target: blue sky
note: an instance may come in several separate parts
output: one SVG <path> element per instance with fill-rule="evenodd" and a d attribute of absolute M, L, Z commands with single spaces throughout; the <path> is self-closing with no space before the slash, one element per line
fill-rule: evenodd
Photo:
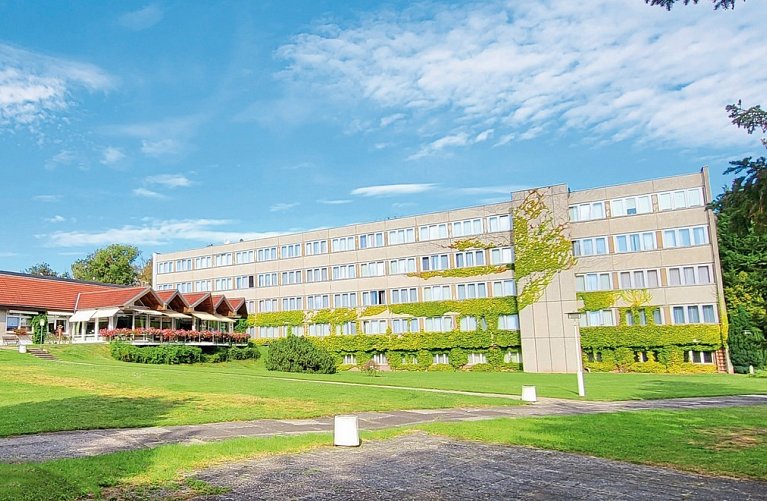
<path fill-rule="evenodd" d="M 723 106 L 742 98 L 745 104 L 766 103 L 767 67 L 764 63 L 766 8 L 758 1 L 739 2 L 734 11 L 714 11 L 710 2 L 666 11 L 637 0 L 610 0 L 585 9 L 573 1 L 447 3 L 291 1 L 285 2 L 29 2 L 0 0 L 0 166 L 4 216 L 0 236 L 0 269 L 20 270 L 44 260 L 60 271 L 97 248 L 114 242 L 136 244 L 146 255 L 267 234 L 354 223 L 507 199 L 509 190 L 565 182 L 575 189 L 690 172 L 709 164 L 715 191 L 729 181 L 721 175 L 729 160 L 762 153 L 758 140 L 731 126 Z"/>

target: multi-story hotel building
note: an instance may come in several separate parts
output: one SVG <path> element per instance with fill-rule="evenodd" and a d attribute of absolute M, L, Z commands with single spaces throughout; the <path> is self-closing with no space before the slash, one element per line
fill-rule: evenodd
<path fill-rule="evenodd" d="M 315 336 L 355 334 L 367 335 L 489 330 L 519 331 L 518 346 L 504 347 L 505 362 L 520 361 L 527 372 L 573 372 L 580 358 L 578 332 L 583 334 L 586 361 L 601 361 L 597 327 L 616 327 L 639 363 L 646 362 L 649 352 L 672 343 L 688 364 L 709 364 L 725 371 L 728 365 L 723 335 L 714 342 L 710 332 L 721 324 L 721 281 L 714 216 L 706 206 L 711 199 L 707 169 L 699 173 L 571 192 L 564 184 L 539 189 L 556 223 L 567 222 L 565 231 L 577 261 L 572 268 L 558 272 L 539 300 L 518 312 L 497 316 L 498 325 L 485 325 L 483 319 L 447 311 L 436 317 L 397 314 L 394 305 L 516 296 L 517 290 L 514 268 L 515 257 L 512 215 L 528 192 L 513 192 L 506 202 L 252 240 L 169 253 L 153 254 L 155 289 L 177 289 L 183 292 L 217 291 L 245 297 L 251 315 L 304 310 L 307 321 L 302 325 L 268 325 L 255 321 L 250 334 L 256 338 L 280 337 L 292 332 Z M 312 310 L 357 309 L 358 319 L 336 325 L 311 323 Z M 615 291 L 612 302 L 595 308 L 578 301 L 602 291 Z M 673 336 L 674 341 L 648 341 L 647 326 L 670 326 L 654 337 Z M 468 364 L 485 362 L 482 349 L 470 354 Z M 633 299 L 617 291 L 643 291 Z M 427 273 L 465 268 L 470 272 Z M 466 248 L 467 241 L 478 242 L 476 247 Z"/>

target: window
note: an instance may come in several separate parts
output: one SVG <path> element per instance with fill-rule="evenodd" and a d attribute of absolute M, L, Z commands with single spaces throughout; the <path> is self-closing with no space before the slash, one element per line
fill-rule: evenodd
<path fill-rule="evenodd" d="M 259 327 L 259 337 L 264 338 L 276 338 L 280 337 L 280 327 Z"/>
<path fill-rule="evenodd" d="M 357 307 L 357 295 L 355 291 L 350 293 L 338 293 L 334 294 L 334 307 L 337 308 L 341 307 L 352 308 Z"/>
<path fill-rule="evenodd" d="M 352 335 L 357 333 L 357 321 L 346 322 L 342 323 L 336 327 L 336 333 L 339 335 Z"/>
<path fill-rule="evenodd" d="M 343 364 L 346 365 L 355 365 L 357 364 L 356 355 L 352 354 L 345 354 L 343 358 Z"/>
<path fill-rule="evenodd" d="M 383 261 L 376 261 L 378 262 L 360 263 L 360 273 L 361 277 L 385 276 L 385 265 Z"/>
<path fill-rule="evenodd" d="M 384 353 L 375 353 L 372 359 L 374 363 L 378 366 L 388 365 L 388 361 Z"/>
<path fill-rule="evenodd" d="M 496 248 L 490 249 L 490 261 L 492 265 L 510 264 L 514 262 L 514 253 L 512 247 L 504 247 L 502 248 Z"/>
<path fill-rule="evenodd" d="M 308 327 L 308 332 L 307 330 L 309 336 L 313 336 L 322 337 L 330 335 L 330 324 L 325 323 L 321 324 L 309 324 Z"/>
<path fill-rule="evenodd" d="M 449 364 L 449 357 L 447 353 L 438 353 L 440 354 L 435 354 L 433 357 L 433 364 L 442 365 Z"/>
<path fill-rule="evenodd" d="M 362 293 L 362 302 L 364 306 L 379 305 L 386 304 L 385 297 L 385 290 L 374 290 L 372 291 L 366 291 Z"/>
<path fill-rule="evenodd" d="M 282 299 L 282 311 L 292 311 L 303 310 L 303 301 L 302 297 L 286 297 Z"/>
<path fill-rule="evenodd" d="M 447 254 L 437 255 L 425 256 L 421 257 L 421 271 L 444 270 L 449 269 L 449 260 Z"/>
<path fill-rule="evenodd" d="M 575 240 L 573 242 L 573 255 L 577 257 L 582 256 L 603 255 L 608 254 L 607 237 L 596 237 L 592 238 L 588 238 Z"/>
<path fill-rule="evenodd" d="M 188 271 L 192 270 L 192 260 L 190 259 L 178 259 L 180 260 L 176 260 L 175 267 L 175 268 L 177 272 L 184 271 Z"/>
<path fill-rule="evenodd" d="M 210 268 L 212 265 L 212 260 L 211 256 L 203 256 L 194 258 L 194 269 L 201 269 Z"/>
<path fill-rule="evenodd" d="M 614 326 L 615 324 L 613 311 L 609 309 L 604 310 L 584 312 L 580 314 L 580 327 L 606 326 Z"/>
<path fill-rule="evenodd" d="M 359 235 L 359 248 L 362 249 L 380 247 L 384 246 L 384 236 L 382 231 L 374 233 Z"/>
<path fill-rule="evenodd" d="M 582 292 L 587 291 L 612 290 L 612 286 L 611 273 L 588 273 L 586 274 L 581 274 L 575 275 L 576 283 L 576 291 Z"/>
<path fill-rule="evenodd" d="M 328 267 L 324 267 L 320 268 L 308 269 L 306 271 L 306 282 L 311 282 L 328 281 Z"/>
<path fill-rule="evenodd" d="M 459 330 L 465 332 L 472 332 L 477 330 L 477 321 L 476 317 L 472 316 L 465 316 L 460 318 L 459 325 Z"/>
<path fill-rule="evenodd" d="M 159 284 L 156 286 L 156 290 L 173 290 L 173 284 L 171 283 L 167 283 L 169 284 Z"/>
<path fill-rule="evenodd" d="M 363 332 L 366 334 L 385 334 L 387 329 L 387 324 L 386 320 L 364 320 L 362 323 Z"/>
<path fill-rule="evenodd" d="M 278 277 L 276 272 L 271 273 L 263 273 L 257 275 L 257 281 L 258 287 L 263 287 L 278 286 Z"/>
<path fill-rule="evenodd" d="M 215 266 L 222 266 L 231 265 L 232 263 L 232 254 L 230 253 L 222 253 L 224 254 L 219 254 L 215 255 Z"/>
<path fill-rule="evenodd" d="M 483 298 L 487 297 L 487 288 L 485 283 L 469 283 L 467 284 L 460 284 L 456 286 L 458 299 L 468 299 Z"/>
<path fill-rule="evenodd" d="M 637 310 L 633 310 L 629 309 L 624 312 L 624 317 L 626 325 L 632 326 L 635 325 L 641 325 L 643 326 L 648 324 L 647 314 L 645 309 L 642 308 Z"/>
<path fill-rule="evenodd" d="M 258 301 L 258 312 L 273 312 L 277 311 L 277 306 L 278 304 L 277 299 L 266 299 Z"/>
<path fill-rule="evenodd" d="M 512 296 L 516 295 L 516 285 L 514 280 L 505 280 L 501 281 L 495 281 L 492 283 L 493 287 L 493 296 L 496 297 Z"/>
<path fill-rule="evenodd" d="M 574 205 L 569 207 L 569 215 L 570 221 L 574 222 L 601 219 L 605 217 L 604 202 L 600 201 L 596 202 Z"/>
<path fill-rule="evenodd" d="M 717 323 L 717 319 L 714 305 L 710 304 L 705 304 L 703 305 L 686 305 L 672 306 L 672 318 L 674 324 L 686 324 L 709 323 Z"/>
<path fill-rule="evenodd" d="M 171 261 L 166 261 L 164 262 L 158 262 L 157 265 L 157 273 L 159 274 L 166 273 L 170 273 L 174 271 L 173 268 L 173 262 Z"/>
<path fill-rule="evenodd" d="M 356 274 L 355 267 L 352 263 L 348 265 L 338 265 L 332 267 L 332 274 L 333 280 L 339 280 L 355 278 Z"/>
<path fill-rule="evenodd" d="M 702 364 L 713 364 L 715 359 L 713 351 L 691 351 L 693 350 L 685 352 L 684 361 L 689 363 Z"/>
<path fill-rule="evenodd" d="M 655 288 L 660 287 L 659 275 L 658 270 L 650 269 L 648 270 L 643 270 L 623 271 L 619 272 L 619 283 L 621 289 L 632 289 Z"/>
<path fill-rule="evenodd" d="M 246 307 L 247 313 L 251 314 L 256 312 L 256 304 L 255 300 L 250 300 L 246 301 Z"/>
<path fill-rule="evenodd" d="M 294 270 L 292 271 L 286 271 L 281 273 L 282 285 L 287 285 L 298 284 L 302 283 L 302 274 L 301 270 Z"/>
<path fill-rule="evenodd" d="M 436 239 L 447 238 L 448 234 L 447 229 L 447 224 L 443 223 L 441 224 L 425 225 L 419 227 L 419 240 L 422 241 L 434 240 Z"/>
<path fill-rule="evenodd" d="M 392 332 L 396 334 L 406 333 L 410 333 L 419 332 L 419 323 L 417 319 L 392 319 Z"/>
<path fill-rule="evenodd" d="M 289 258 L 301 257 L 301 244 L 296 243 L 294 244 L 290 244 L 282 245 L 280 249 L 280 255 L 282 259 Z"/>
<path fill-rule="evenodd" d="M 215 290 L 218 291 L 227 290 L 231 290 L 232 288 L 232 279 L 230 278 L 222 278 L 220 279 L 215 279 Z"/>
<path fill-rule="evenodd" d="M 424 319 L 424 332 L 448 332 L 453 330 L 453 317 L 428 317 Z"/>
<path fill-rule="evenodd" d="M 521 362 L 520 352 L 519 351 L 515 351 L 509 350 L 504 355 L 504 363 L 515 363 L 517 364 Z"/>
<path fill-rule="evenodd" d="M 240 264 L 246 263 L 250 263 L 254 262 L 255 254 L 253 250 L 249 250 L 245 251 L 239 251 L 235 253 L 235 263 Z"/>
<path fill-rule="evenodd" d="M 200 280 L 195 282 L 195 284 L 194 288 L 196 292 L 206 292 L 211 291 L 211 280 Z"/>
<path fill-rule="evenodd" d="M 483 233 L 483 228 L 482 221 L 479 217 L 474 219 L 468 219 L 451 223 L 452 227 L 452 237 L 460 237 L 472 235 L 477 235 Z"/>
<path fill-rule="evenodd" d="M 712 283 L 711 269 L 709 265 L 700 265 L 698 266 L 672 267 L 668 269 L 668 282 L 670 286 L 708 284 Z"/>
<path fill-rule="evenodd" d="M 611 200 L 611 216 L 614 217 L 648 213 L 652 212 L 652 204 L 650 195 L 643 195 L 641 196 L 637 196 Z"/>
<path fill-rule="evenodd" d="M 460 268 L 478 266 L 485 266 L 485 255 L 483 250 L 473 250 L 471 251 L 459 252 L 455 254 L 455 267 Z"/>
<path fill-rule="evenodd" d="M 429 286 L 423 287 L 423 301 L 430 301 L 447 300 L 452 299 L 451 288 L 449 285 L 443 285 L 439 286 Z"/>
<path fill-rule="evenodd" d="M 415 232 L 414 228 L 407 228 L 403 229 L 391 230 L 388 233 L 388 245 L 394 245 L 415 242 Z"/>
<path fill-rule="evenodd" d="M 641 233 L 637 233 L 618 235 L 614 236 L 615 242 L 615 251 L 618 253 L 622 253 L 654 250 L 657 248 L 655 234 L 654 232 L 643 232 Z"/>
<path fill-rule="evenodd" d="M 332 239 L 331 244 L 331 248 L 333 252 L 347 251 L 351 250 L 355 250 L 355 239 L 352 235 L 348 237 L 341 237 Z"/>
<path fill-rule="evenodd" d="M 416 272 L 416 258 L 402 258 L 400 259 L 389 260 L 389 273 L 393 275 L 396 274 L 400 274 L 411 273 Z"/>
<path fill-rule="evenodd" d="M 709 242 L 707 226 L 694 226 L 696 227 L 676 228 L 663 231 L 663 243 L 665 248 L 687 247 L 707 244 Z"/>
<path fill-rule="evenodd" d="M 268 261 L 277 259 L 277 247 L 271 247 L 267 248 L 262 248 L 257 250 L 256 254 L 258 262 Z"/>
<path fill-rule="evenodd" d="M 487 218 L 488 226 L 488 232 L 511 231 L 511 220 L 509 215 L 497 215 L 495 216 L 490 216 Z"/>
<path fill-rule="evenodd" d="M 322 309 L 330 307 L 330 300 L 328 294 L 323 294 L 319 295 L 308 295 L 306 299 L 307 309 L 310 310 L 315 310 Z"/>
<path fill-rule="evenodd" d="M 414 286 L 413 288 L 407 288 L 393 289 L 390 291 L 391 299 L 391 304 L 412 303 L 418 302 L 417 290 Z"/>
<path fill-rule="evenodd" d="M 519 319 L 518 315 L 514 314 L 515 315 L 499 315 L 498 320 L 498 328 L 501 330 L 519 330 Z"/>
<path fill-rule="evenodd" d="M 327 254 L 327 240 L 317 240 L 313 241 L 305 242 L 305 255 L 307 256 L 323 254 Z"/>
<path fill-rule="evenodd" d="M 185 282 L 181 283 L 178 283 L 176 287 L 179 292 L 184 293 L 189 293 L 193 291 L 192 282 Z"/>
<path fill-rule="evenodd" d="M 468 353 L 468 365 L 483 364 L 487 364 L 487 358 L 485 353 Z"/>
<path fill-rule="evenodd" d="M 691 189 L 678 190 L 670 192 L 658 193 L 658 199 L 659 209 L 662 211 L 669 210 L 673 210 L 699 206 L 703 206 L 703 195 L 702 188 L 693 188 Z"/>

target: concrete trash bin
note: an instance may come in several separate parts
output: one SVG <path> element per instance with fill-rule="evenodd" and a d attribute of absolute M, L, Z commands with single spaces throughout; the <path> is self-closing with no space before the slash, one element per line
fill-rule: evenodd
<path fill-rule="evenodd" d="M 344 415 L 334 417 L 334 445 L 339 446 L 356 447 L 360 445 L 358 425 L 358 416 Z"/>
<path fill-rule="evenodd" d="M 25 344 L 20 344 L 19 343 L 18 348 L 19 353 L 27 353 L 27 348 Z"/>
<path fill-rule="evenodd" d="M 531 385 L 523 385 L 522 387 L 521 400 L 527 402 L 537 402 L 536 387 Z"/>

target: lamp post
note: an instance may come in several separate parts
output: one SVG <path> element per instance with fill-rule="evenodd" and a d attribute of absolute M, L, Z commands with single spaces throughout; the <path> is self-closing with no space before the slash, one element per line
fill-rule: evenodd
<path fill-rule="evenodd" d="M 566 314 L 569 319 L 573 320 L 576 334 L 576 349 L 577 373 L 578 395 L 581 397 L 585 397 L 585 388 L 583 374 L 582 351 L 579 325 L 580 317 L 580 312 L 571 312 Z"/>
<path fill-rule="evenodd" d="M 39 325 L 40 329 L 39 334 L 39 341 L 41 345 L 44 343 L 44 335 L 43 330 L 46 323 L 46 321 L 43 317 L 39 321 Z"/>

